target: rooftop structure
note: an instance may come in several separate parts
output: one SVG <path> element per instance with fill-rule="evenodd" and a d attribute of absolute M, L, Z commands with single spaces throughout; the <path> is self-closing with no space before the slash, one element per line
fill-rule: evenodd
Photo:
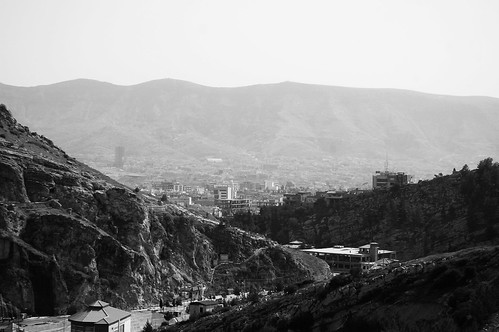
<path fill-rule="evenodd" d="M 285 246 L 292 249 L 299 249 L 303 247 L 304 243 L 302 241 L 294 240 L 296 241 L 292 241 L 285 245 L 283 246 Z"/>

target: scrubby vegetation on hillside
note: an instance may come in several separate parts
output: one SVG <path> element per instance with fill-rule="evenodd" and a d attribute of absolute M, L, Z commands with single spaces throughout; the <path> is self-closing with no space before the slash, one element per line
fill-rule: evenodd
<path fill-rule="evenodd" d="M 294 292 L 289 292 L 283 296 L 237 306 L 222 313 L 217 313 L 192 323 L 171 327 L 169 331 L 337 331 L 345 332 L 362 331 L 394 331 L 403 332 L 446 331 L 477 331 L 489 324 L 491 316 L 499 311 L 499 247 L 482 247 L 451 253 L 441 254 L 410 261 L 356 277 L 340 275 L 332 278 L 328 283 L 297 286 Z"/>
<path fill-rule="evenodd" d="M 362 245 L 372 240 L 379 242 L 383 247 L 395 250 L 405 259 L 420 257 L 428 254 L 455 250 L 479 244 L 493 244 L 499 242 L 499 164 L 488 158 L 479 163 L 476 170 L 471 170 L 465 165 L 461 170 L 445 176 L 437 176 L 433 179 L 402 187 L 393 187 L 389 190 L 379 190 L 334 201 L 329 206 L 322 198 L 312 205 L 269 207 L 262 208 L 260 215 L 240 214 L 235 216 L 233 223 L 240 227 L 265 234 L 281 243 L 287 243 L 293 240 L 301 240 L 317 247 L 322 247 L 340 244 L 351 246 Z"/>

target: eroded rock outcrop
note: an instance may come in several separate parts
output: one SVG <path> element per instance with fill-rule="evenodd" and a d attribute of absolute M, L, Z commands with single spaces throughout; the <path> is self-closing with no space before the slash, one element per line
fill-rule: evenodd
<path fill-rule="evenodd" d="M 230 251 L 234 260 L 241 261 L 252 255 L 255 249 L 275 245 L 271 240 L 238 230 L 218 231 L 215 223 L 187 213 L 172 205 L 156 206 L 157 201 L 133 191 L 70 157 L 46 138 L 30 131 L 15 120 L 4 106 L 0 104 L 0 291 L 5 302 L 21 311 L 45 315 L 69 313 L 98 298 L 124 308 L 140 307 L 159 302 L 159 298 L 184 286 L 207 281 L 212 270 L 212 262 L 220 253 Z M 301 266 L 306 270 L 312 266 Z"/>

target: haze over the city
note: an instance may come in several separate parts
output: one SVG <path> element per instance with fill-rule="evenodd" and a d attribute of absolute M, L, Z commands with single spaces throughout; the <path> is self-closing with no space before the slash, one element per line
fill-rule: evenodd
<path fill-rule="evenodd" d="M 175 78 L 210 86 L 238 86 L 289 81 L 318 84 L 355 87 L 407 89 L 437 94 L 499 96 L 499 38 L 499 2 L 494 1 L 303 1 L 121 1 L 3 0 L 0 5 L 0 83 L 18 86 L 44 85 L 79 78 L 94 79 L 120 85 L 131 85 L 162 78 Z"/>

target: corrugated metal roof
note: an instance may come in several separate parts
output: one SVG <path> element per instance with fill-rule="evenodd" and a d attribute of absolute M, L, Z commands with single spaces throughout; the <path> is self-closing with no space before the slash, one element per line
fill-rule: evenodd
<path fill-rule="evenodd" d="M 206 300 L 202 300 L 204 301 L 197 301 L 189 303 L 192 304 L 190 305 L 195 304 L 208 305 L 217 305 L 220 303 L 216 301 Z"/>
<path fill-rule="evenodd" d="M 357 248 L 348 248 L 350 247 L 337 248 L 331 247 L 333 248 L 324 248 L 306 249 L 302 249 L 303 252 L 324 253 L 322 254 L 326 254 L 345 255 L 354 256 L 365 256 L 368 254 L 363 254 L 359 253 L 359 249 Z"/>
<path fill-rule="evenodd" d="M 109 325 L 126 318 L 132 315 L 126 311 L 109 306 L 109 304 L 103 301 L 96 301 L 88 306 L 85 310 L 77 313 L 69 317 L 68 320 L 72 322 L 90 323 L 99 324 Z"/>

